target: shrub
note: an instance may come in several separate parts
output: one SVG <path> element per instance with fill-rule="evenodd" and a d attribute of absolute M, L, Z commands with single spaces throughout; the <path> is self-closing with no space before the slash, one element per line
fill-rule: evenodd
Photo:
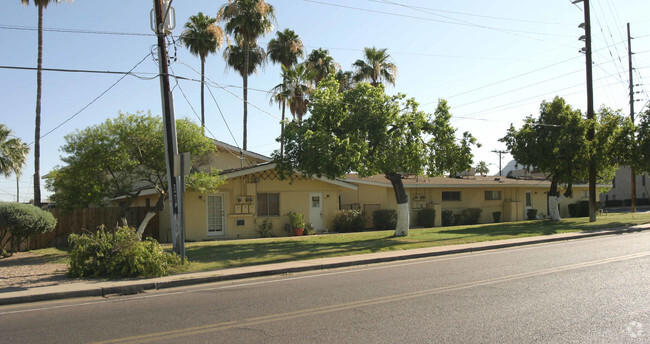
<path fill-rule="evenodd" d="M 434 227 L 435 225 L 435 219 L 436 213 L 434 209 L 430 208 L 423 208 L 418 211 L 416 217 L 416 222 L 418 226 L 427 227 L 427 228 Z"/>
<path fill-rule="evenodd" d="M 454 223 L 454 219 L 453 212 L 450 210 L 443 210 L 441 214 L 441 218 L 442 226 L 452 226 Z"/>
<path fill-rule="evenodd" d="M 0 202 L 0 254 L 5 255 L 11 255 L 19 250 L 21 243 L 25 242 L 32 235 L 44 233 L 51 231 L 55 228 L 57 221 L 52 214 L 32 205 L 27 204 Z"/>
<path fill-rule="evenodd" d="M 573 203 L 568 205 L 568 209 L 570 217 L 579 217 L 580 212 L 578 203 Z"/>
<path fill-rule="evenodd" d="M 304 229 L 305 226 L 304 215 L 300 213 L 292 212 L 288 212 L 287 215 L 289 218 L 290 226 L 291 230 L 298 229 Z"/>
<path fill-rule="evenodd" d="M 392 209 L 381 209 L 373 212 L 373 225 L 376 230 L 395 230 L 397 226 L 397 211 Z"/>
<path fill-rule="evenodd" d="M 170 267 L 181 264 L 180 256 L 164 252 L 161 245 L 151 237 L 143 241 L 136 233 L 134 228 L 123 226 L 111 231 L 101 228 L 94 234 L 87 234 L 81 235 L 73 234 L 69 235 L 70 253 L 70 266 L 68 272 L 69 277 L 108 277 L 112 278 L 125 277 L 135 277 L 142 276 L 146 277 L 168 275 Z"/>
<path fill-rule="evenodd" d="M 618 207 L 623 206 L 623 200 L 607 200 L 605 204 L 606 207 Z"/>
<path fill-rule="evenodd" d="M 354 232 L 359 232 L 364 230 L 365 224 L 365 215 L 362 211 L 358 210 L 338 210 L 333 213 L 333 221 L 334 231 L 341 233 Z"/>
<path fill-rule="evenodd" d="M 496 211 L 492 213 L 492 216 L 495 223 L 496 223 L 500 222 L 501 214 L 501 212 L 500 211 Z"/>
<path fill-rule="evenodd" d="M 528 209 L 527 212 L 527 216 L 528 220 L 535 220 L 537 217 L 537 209 Z"/>
<path fill-rule="evenodd" d="M 453 218 L 452 226 L 455 226 L 460 225 L 464 223 L 464 219 L 462 214 L 455 214 L 454 213 Z"/>
<path fill-rule="evenodd" d="M 482 209 L 476 208 L 466 208 L 468 209 L 463 209 L 461 213 L 462 221 L 463 224 L 473 225 L 478 223 L 482 212 Z"/>
<path fill-rule="evenodd" d="M 270 219 L 266 219 L 258 226 L 258 228 L 256 231 L 260 236 L 262 238 L 272 237 L 273 224 L 271 220 Z"/>
<path fill-rule="evenodd" d="M 303 235 L 313 235 L 317 234 L 313 226 L 310 222 L 307 222 L 305 225 L 304 232 L 303 230 Z"/>

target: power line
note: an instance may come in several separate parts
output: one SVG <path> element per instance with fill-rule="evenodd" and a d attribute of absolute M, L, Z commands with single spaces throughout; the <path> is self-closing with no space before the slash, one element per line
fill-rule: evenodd
<path fill-rule="evenodd" d="M 400 6 L 406 7 L 414 9 L 426 10 L 436 12 L 455 14 L 483 18 L 494 19 L 508 21 L 524 22 L 531 23 L 541 24 L 564 25 L 573 25 L 572 23 L 568 23 L 548 22 L 544 21 L 530 20 L 515 18 L 509 18 L 493 16 L 482 15 L 463 12 L 452 11 L 436 9 L 416 6 L 411 6 L 384 0 L 369 0 L 367 1 L 376 2 L 387 3 L 395 5 Z"/>
<path fill-rule="evenodd" d="M 110 35 L 127 36 L 145 36 L 147 37 L 156 36 L 155 34 L 145 33 L 121 32 L 110 31 L 90 30 L 78 29 L 56 28 L 42 28 L 42 31 L 49 32 L 71 33 L 84 34 Z M 9 30 L 33 31 L 37 31 L 39 29 L 36 27 L 29 26 L 9 25 L 0 25 L 0 29 Z"/>
<path fill-rule="evenodd" d="M 55 127 L 40 137 L 42 139 L 62 126 L 74 118 L 98 100 L 107 93 L 115 86 L 127 76 L 131 74 L 132 71 L 136 68 L 150 56 L 148 53 L 144 58 L 137 63 L 131 70 L 123 75 L 115 82 L 86 105 L 79 110 L 71 116 Z M 29 145 L 31 145 L 36 141 L 32 141 Z"/>
<path fill-rule="evenodd" d="M 41 71 L 56 72 L 79 73 L 104 74 L 108 74 L 129 75 L 145 80 L 149 80 L 157 78 L 159 76 L 155 73 L 133 73 L 132 70 L 127 72 L 116 71 L 96 70 L 67 69 L 59 68 L 41 68 Z M 0 69 L 22 70 L 26 70 L 35 71 L 39 69 L 36 67 L 10 66 L 0 65 Z M 151 77 L 143 77 L 137 74 L 143 74 L 154 75 Z"/>
<path fill-rule="evenodd" d="M 543 33 L 509 29 L 497 28 L 476 24 L 466 22 L 456 19 L 452 19 L 456 21 L 450 21 L 409 15 L 399 14 L 392 12 L 381 11 L 364 8 L 355 7 L 351 6 L 334 4 L 315 0 L 303 0 L 303 1 L 335 7 L 350 9 L 361 11 L 381 14 L 420 20 L 444 23 L 448 24 L 481 28 L 499 31 L 505 33 L 512 34 L 521 37 L 542 41 L 541 39 L 522 35 L 522 33 L 548 36 L 563 37 L 570 37 L 567 35 L 563 35 Z M 545 41 L 552 44 L 563 45 L 556 42 Z"/>

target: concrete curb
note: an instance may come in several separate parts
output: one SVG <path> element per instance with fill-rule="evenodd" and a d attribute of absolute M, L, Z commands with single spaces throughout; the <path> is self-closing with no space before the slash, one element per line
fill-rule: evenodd
<path fill-rule="evenodd" d="M 200 284 L 284 274 L 381 263 L 454 254 L 476 252 L 545 243 L 564 241 L 608 235 L 638 232 L 650 230 L 650 224 L 632 227 L 619 228 L 597 231 L 559 234 L 550 236 L 524 238 L 460 245 L 456 248 L 435 247 L 431 248 L 342 257 L 321 259 L 255 266 L 250 267 L 221 270 L 189 274 L 198 276 L 183 278 L 183 275 L 175 275 L 159 278 L 140 280 L 127 280 L 108 282 L 63 284 L 49 287 L 36 288 L 12 292 L 0 293 L 0 305 L 4 305 L 82 297 L 92 297 L 112 295 L 128 295 L 142 293 L 147 290 L 156 290 Z M 239 270 L 251 270 L 240 272 L 229 273 L 229 270 Z"/>

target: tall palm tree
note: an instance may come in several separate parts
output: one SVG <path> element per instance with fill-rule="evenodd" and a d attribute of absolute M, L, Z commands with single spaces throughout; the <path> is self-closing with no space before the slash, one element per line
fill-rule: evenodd
<path fill-rule="evenodd" d="M 288 69 L 283 66 L 283 72 L 285 72 L 286 82 L 286 100 L 289 106 L 289 109 L 294 119 L 301 123 L 303 117 L 307 112 L 309 101 L 309 97 L 313 91 L 313 88 L 310 81 L 313 79 L 313 73 L 307 68 L 306 64 L 302 63 Z"/>
<path fill-rule="evenodd" d="M 34 165 L 34 206 L 41 206 L 40 170 L 40 137 L 41 115 L 42 76 L 42 65 L 43 43 L 43 12 L 50 2 L 59 2 L 62 0 L 33 0 L 34 5 L 38 7 L 38 41 L 37 70 L 37 89 L 36 98 L 35 121 L 35 130 L 34 153 L 35 162 Z M 29 0 L 21 0 L 22 4 L 25 5 L 29 4 Z M 68 0 L 67 1 L 72 2 L 72 0 Z"/>
<path fill-rule="evenodd" d="M 258 67 L 263 67 L 266 61 L 266 53 L 263 48 L 259 47 L 255 42 L 250 46 L 246 46 L 241 37 L 236 37 L 237 44 L 232 44 L 225 48 L 223 55 L 227 65 L 239 73 L 242 78 L 246 78 L 250 75 L 257 72 Z M 246 60 L 248 60 L 248 64 L 246 64 Z"/>
<path fill-rule="evenodd" d="M 277 31 L 277 38 L 272 39 L 268 44 L 267 49 L 268 55 L 270 60 L 275 63 L 280 63 L 283 68 L 288 68 L 297 63 L 298 58 L 304 56 L 304 46 L 302 41 L 298 35 L 292 30 L 286 29 L 283 31 Z M 284 92 L 278 92 L 276 89 L 271 91 L 276 95 L 271 99 L 278 102 L 281 106 L 281 138 L 284 131 L 285 109 L 286 102 L 284 98 L 280 95 Z M 281 142 L 280 155 L 283 155 L 283 142 Z M 283 83 L 280 85 L 284 85 L 286 81 L 283 76 Z M 283 90 L 286 88 L 282 86 Z"/>
<path fill-rule="evenodd" d="M 355 81 L 369 81 L 371 85 L 375 87 L 384 82 L 394 85 L 397 74 L 397 66 L 391 62 L 391 58 L 386 49 L 378 49 L 374 47 L 370 48 L 365 47 L 364 50 L 364 60 L 360 59 L 353 63 L 353 67 L 357 70 L 354 76 Z"/>
<path fill-rule="evenodd" d="M 29 151 L 29 146 L 17 138 L 11 138 L 13 135 L 12 131 L 4 124 L 0 124 L 0 173 L 6 177 L 9 177 L 13 172 L 18 179 L 22 170 L 22 166 L 25 164 L 27 155 Z M 19 198 L 18 194 L 19 190 L 17 190 L 17 199 Z"/>
<path fill-rule="evenodd" d="M 274 13 L 274 7 L 263 0 L 231 0 L 226 4 L 222 5 L 218 12 L 217 16 L 218 20 L 226 22 L 223 29 L 229 34 L 234 35 L 239 45 L 243 50 L 243 62 L 242 71 L 250 71 L 251 58 L 252 58 L 250 51 L 255 44 L 258 37 L 272 31 L 273 27 L 272 22 L 275 18 Z M 247 94 L 249 72 L 241 73 L 243 80 L 243 125 L 243 149 L 247 150 L 247 103 L 248 99 Z"/>
<path fill-rule="evenodd" d="M 336 80 L 339 82 L 339 92 L 343 92 L 350 89 L 354 86 L 353 74 L 351 71 L 347 71 L 339 70 L 335 75 Z"/>
<path fill-rule="evenodd" d="M 340 65 L 329 55 L 329 50 L 320 48 L 318 49 L 314 49 L 308 56 L 306 60 L 307 68 L 312 71 L 313 75 L 314 86 L 317 86 L 320 81 L 328 75 L 335 72 L 340 69 Z"/>
<path fill-rule="evenodd" d="M 196 15 L 191 16 L 185 25 L 185 29 L 181 35 L 180 39 L 188 48 L 192 54 L 199 57 L 201 61 L 201 127 L 205 128 L 204 99 L 205 71 L 205 60 L 210 53 L 216 53 L 223 43 L 223 29 L 214 23 L 218 20 L 205 15 L 201 12 Z"/>

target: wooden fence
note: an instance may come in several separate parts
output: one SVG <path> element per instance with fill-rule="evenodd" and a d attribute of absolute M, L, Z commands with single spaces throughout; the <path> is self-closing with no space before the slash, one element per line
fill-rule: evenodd
<path fill-rule="evenodd" d="M 55 228 L 52 232 L 41 234 L 30 238 L 26 244 L 21 248 L 25 250 L 36 249 L 59 246 L 57 247 L 67 246 L 67 239 L 69 235 L 73 233 L 80 234 L 90 232 L 96 232 L 97 228 L 102 225 L 109 229 L 121 224 L 120 207 L 103 207 L 101 208 L 91 208 L 77 209 L 73 211 L 67 212 L 57 209 L 51 209 L 50 211 L 57 220 L 57 224 Z M 143 220 L 149 209 L 144 207 L 135 207 L 129 209 L 126 216 L 129 225 L 137 228 Z M 150 220 L 145 230 L 143 237 L 151 237 L 157 240 L 159 239 L 159 213 Z"/>

